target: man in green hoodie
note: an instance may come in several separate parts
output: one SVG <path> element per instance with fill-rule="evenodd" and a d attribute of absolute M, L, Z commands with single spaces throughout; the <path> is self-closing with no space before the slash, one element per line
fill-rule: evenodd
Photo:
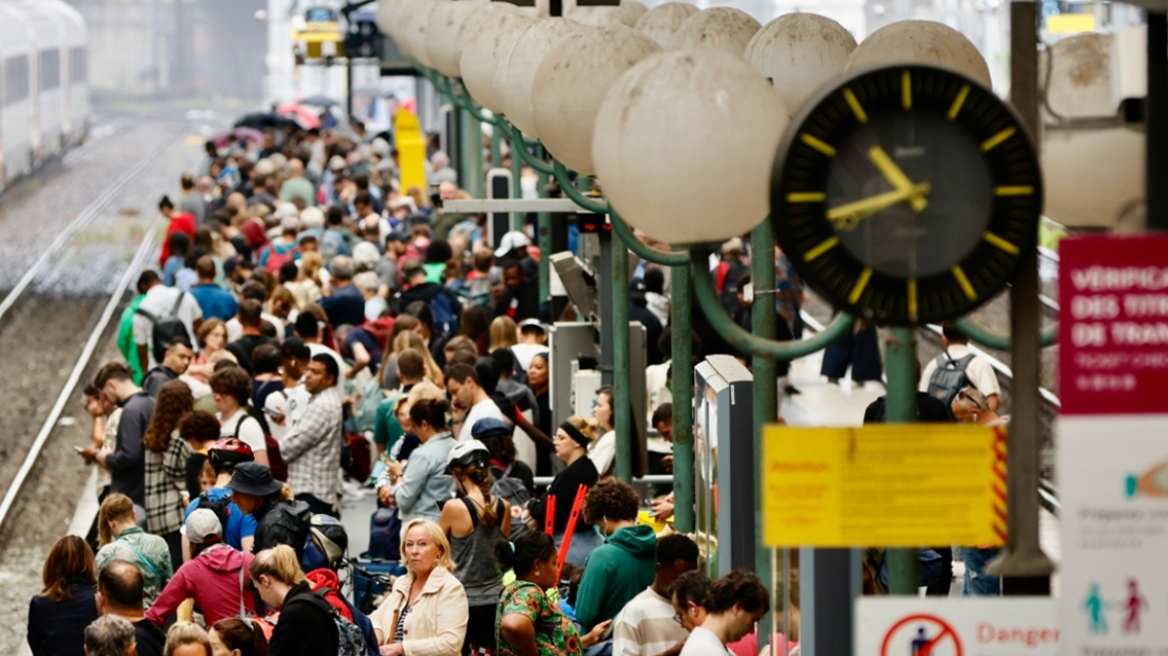
<path fill-rule="evenodd" d="M 144 375 L 143 367 L 139 357 L 139 351 L 134 341 L 133 328 L 133 319 L 139 307 L 145 298 L 145 290 L 159 280 L 158 274 L 152 270 L 146 270 L 141 274 L 137 283 L 137 295 L 121 315 L 117 340 L 118 349 L 126 360 L 131 369 L 134 385 L 140 385 Z"/>
<path fill-rule="evenodd" d="M 605 538 L 606 544 L 596 549 L 587 560 L 576 597 L 576 619 L 587 631 L 601 622 L 613 619 L 629 601 L 653 582 L 656 569 L 656 534 L 650 526 L 636 526 L 639 498 L 635 490 L 626 483 L 613 479 L 594 486 L 586 495 L 582 511 L 584 521 L 592 526 Z"/>

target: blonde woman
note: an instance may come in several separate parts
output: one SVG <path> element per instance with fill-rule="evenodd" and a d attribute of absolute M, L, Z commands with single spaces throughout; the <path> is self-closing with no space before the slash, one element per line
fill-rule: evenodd
<path fill-rule="evenodd" d="M 338 654 L 339 630 L 333 619 L 331 604 L 314 593 L 301 570 L 294 549 L 284 544 L 258 552 L 250 566 L 250 578 L 255 588 L 265 603 L 281 612 L 280 619 L 272 633 L 270 645 L 270 656 L 286 656 L 310 654 Z"/>
<path fill-rule="evenodd" d="M 501 348 L 509 348 L 518 344 L 518 333 L 517 326 L 514 320 L 507 316 L 499 316 L 492 320 L 490 324 L 490 343 L 488 353 L 489 353 Z"/>
<path fill-rule="evenodd" d="M 317 301 L 322 297 L 323 286 L 320 275 L 323 267 L 323 257 L 317 252 L 304 252 L 301 257 L 300 274 L 296 280 L 284 283 L 284 285 L 295 297 L 297 307 L 301 309 L 308 305 Z"/>
<path fill-rule="evenodd" d="M 144 586 L 144 607 L 149 608 L 174 573 L 168 543 L 161 537 L 149 534 L 137 525 L 137 513 L 130 498 L 120 493 L 113 493 L 101 505 L 98 518 L 98 539 L 101 546 L 95 557 L 96 567 L 99 573 L 111 560 L 120 559 L 132 564 L 143 574 Z"/>
<path fill-rule="evenodd" d="M 213 652 L 207 631 L 200 626 L 191 622 L 177 622 L 169 629 L 164 649 L 164 656 L 212 656 Z"/>
<path fill-rule="evenodd" d="M 454 568 L 446 535 L 437 523 L 429 520 L 413 519 L 404 526 L 401 553 L 409 572 L 395 581 L 392 591 L 371 617 L 381 648 L 381 656 L 403 656 L 407 654 L 460 654 L 465 637 L 468 619 L 468 600 L 463 586 L 453 574 Z"/>

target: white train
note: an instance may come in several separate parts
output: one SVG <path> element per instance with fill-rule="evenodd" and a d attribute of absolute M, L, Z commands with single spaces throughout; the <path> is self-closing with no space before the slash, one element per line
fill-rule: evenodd
<path fill-rule="evenodd" d="M 6 187 L 11 181 L 32 172 L 48 159 L 58 157 L 83 141 L 88 130 L 90 112 L 87 85 L 87 32 L 84 20 L 79 12 L 62 0 L 0 0 L 0 149 L 0 188 Z"/>

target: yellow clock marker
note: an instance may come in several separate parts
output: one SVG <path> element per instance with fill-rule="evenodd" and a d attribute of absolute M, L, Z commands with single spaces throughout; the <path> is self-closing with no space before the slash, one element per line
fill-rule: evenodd
<path fill-rule="evenodd" d="M 834 157 L 836 154 L 836 149 L 826 143 L 807 133 L 804 133 L 799 137 L 802 142 L 829 157 Z"/>
<path fill-rule="evenodd" d="M 826 200 L 826 194 L 822 192 L 792 192 L 787 195 L 787 201 L 790 203 L 807 203 L 820 202 Z"/>
<path fill-rule="evenodd" d="M 995 196 L 1003 197 L 1024 196 L 1029 196 L 1034 194 L 1034 186 L 999 186 L 994 188 L 994 192 Z"/>
<path fill-rule="evenodd" d="M 984 152 L 988 152 L 1000 144 L 1008 139 L 1016 133 L 1016 127 L 1010 127 L 1003 130 L 991 137 L 981 144 L 981 150 Z"/>
<path fill-rule="evenodd" d="M 843 92 L 843 96 L 855 115 L 860 124 L 866 124 L 868 120 L 867 114 L 850 88 L 845 88 Z"/>
<path fill-rule="evenodd" d="M 967 297 L 971 300 L 976 300 L 977 296 L 975 291 L 960 265 L 954 264 L 951 268 L 954 277 Z"/>
<path fill-rule="evenodd" d="M 918 315 L 917 278 L 910 278 L 906 281 L 907 293 L 907 299 L 908 313 L 910 317 L 915 320 Z"/>
<path fill-rule="evenodd" d="M 905 69 L 902 74 L 901 84 L 902 88 L 902 106 L 906 111 L 912 108 L 911 72 Z"/>
<path fill-rule="evenodd" d="M 971 88 L 969 84 L 965 84 L 959 91 L 947 114 L 948 119 L 951 121 L 955 120 L 959 114 Z"/>
<path fill-rule="evenodd" d="M 849 302 L 853 304 L 858 302 L 872 274 L 872 270 L 870 267 L 866 267 L 859 276 L 849 296 Z"/>
<path fill-rule="evenodd" d="M 840 238 L 837 236 L 832 236 L 805 253 L 803 259 L 807 262 L 812 261 L 834 247 L 840 242 Z"/>
<path fill-rule="evenodd" d="M 1021 252 L 1017 246 L 992 232 L 986 231 L 983 236 L 985 241 L 995 246 L 1011 255 L 1017 255 Z"/>

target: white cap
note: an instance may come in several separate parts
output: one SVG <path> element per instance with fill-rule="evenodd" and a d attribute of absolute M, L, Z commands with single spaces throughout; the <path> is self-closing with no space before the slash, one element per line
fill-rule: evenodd
<path fill-rule="evenodd" d="M 325 219 L 324 214 L 318 207 L 308 207 L 303 210 L 300 215 L 300 219 L 306 229 L 311 229 L 323 227 Z"/>
<path fill-rule="evenodd" d="M 524 248 L 530 245 L 530 240 L 525 233 L 518 231 L 507 232 L 502 238 L 499 247 L 495 252 L 495 256 L 500 258 L 504 257 L 513 251 L 519 248 Z"/>
<path fill-rule="evenodd" d="M 267 158 L 259 160 L 255 165 L 254 170 L 257 175 L 270 176 L 276 172 L 276 168 L 274 162 Z"/>
<path fill-rule="evenodd" d="M 193 544 L 204 544 L 210 537 L 221 538 L 223 534 L 223 528 L 215 512 L 206 508 L 196 508 L 188 517 L 182 528 L 183 535 Z"/>
<path fill-rule="evenodd" d="M 355 246 L 352 252 L 352 258 L 354 265 L 358 267 L 365 266 L 370 266 L 376 264 L 381 256 L 377 246 L 367 241 L 363 241 Z"/>
<path fill-rule="evenodd" d="M 286 217 L 298 217 L 299 211 L 295 205 L 291 203 L 279 203 L 273 215 L 277 219 L 282 219 Z"/>
<path fill-rule="evenodd" d="M 347 163 L 344 157 L 338 155 L 334 155 L 327 162 L 329 169 L 335 171 L 342 171 L 347 167 Z"/>

